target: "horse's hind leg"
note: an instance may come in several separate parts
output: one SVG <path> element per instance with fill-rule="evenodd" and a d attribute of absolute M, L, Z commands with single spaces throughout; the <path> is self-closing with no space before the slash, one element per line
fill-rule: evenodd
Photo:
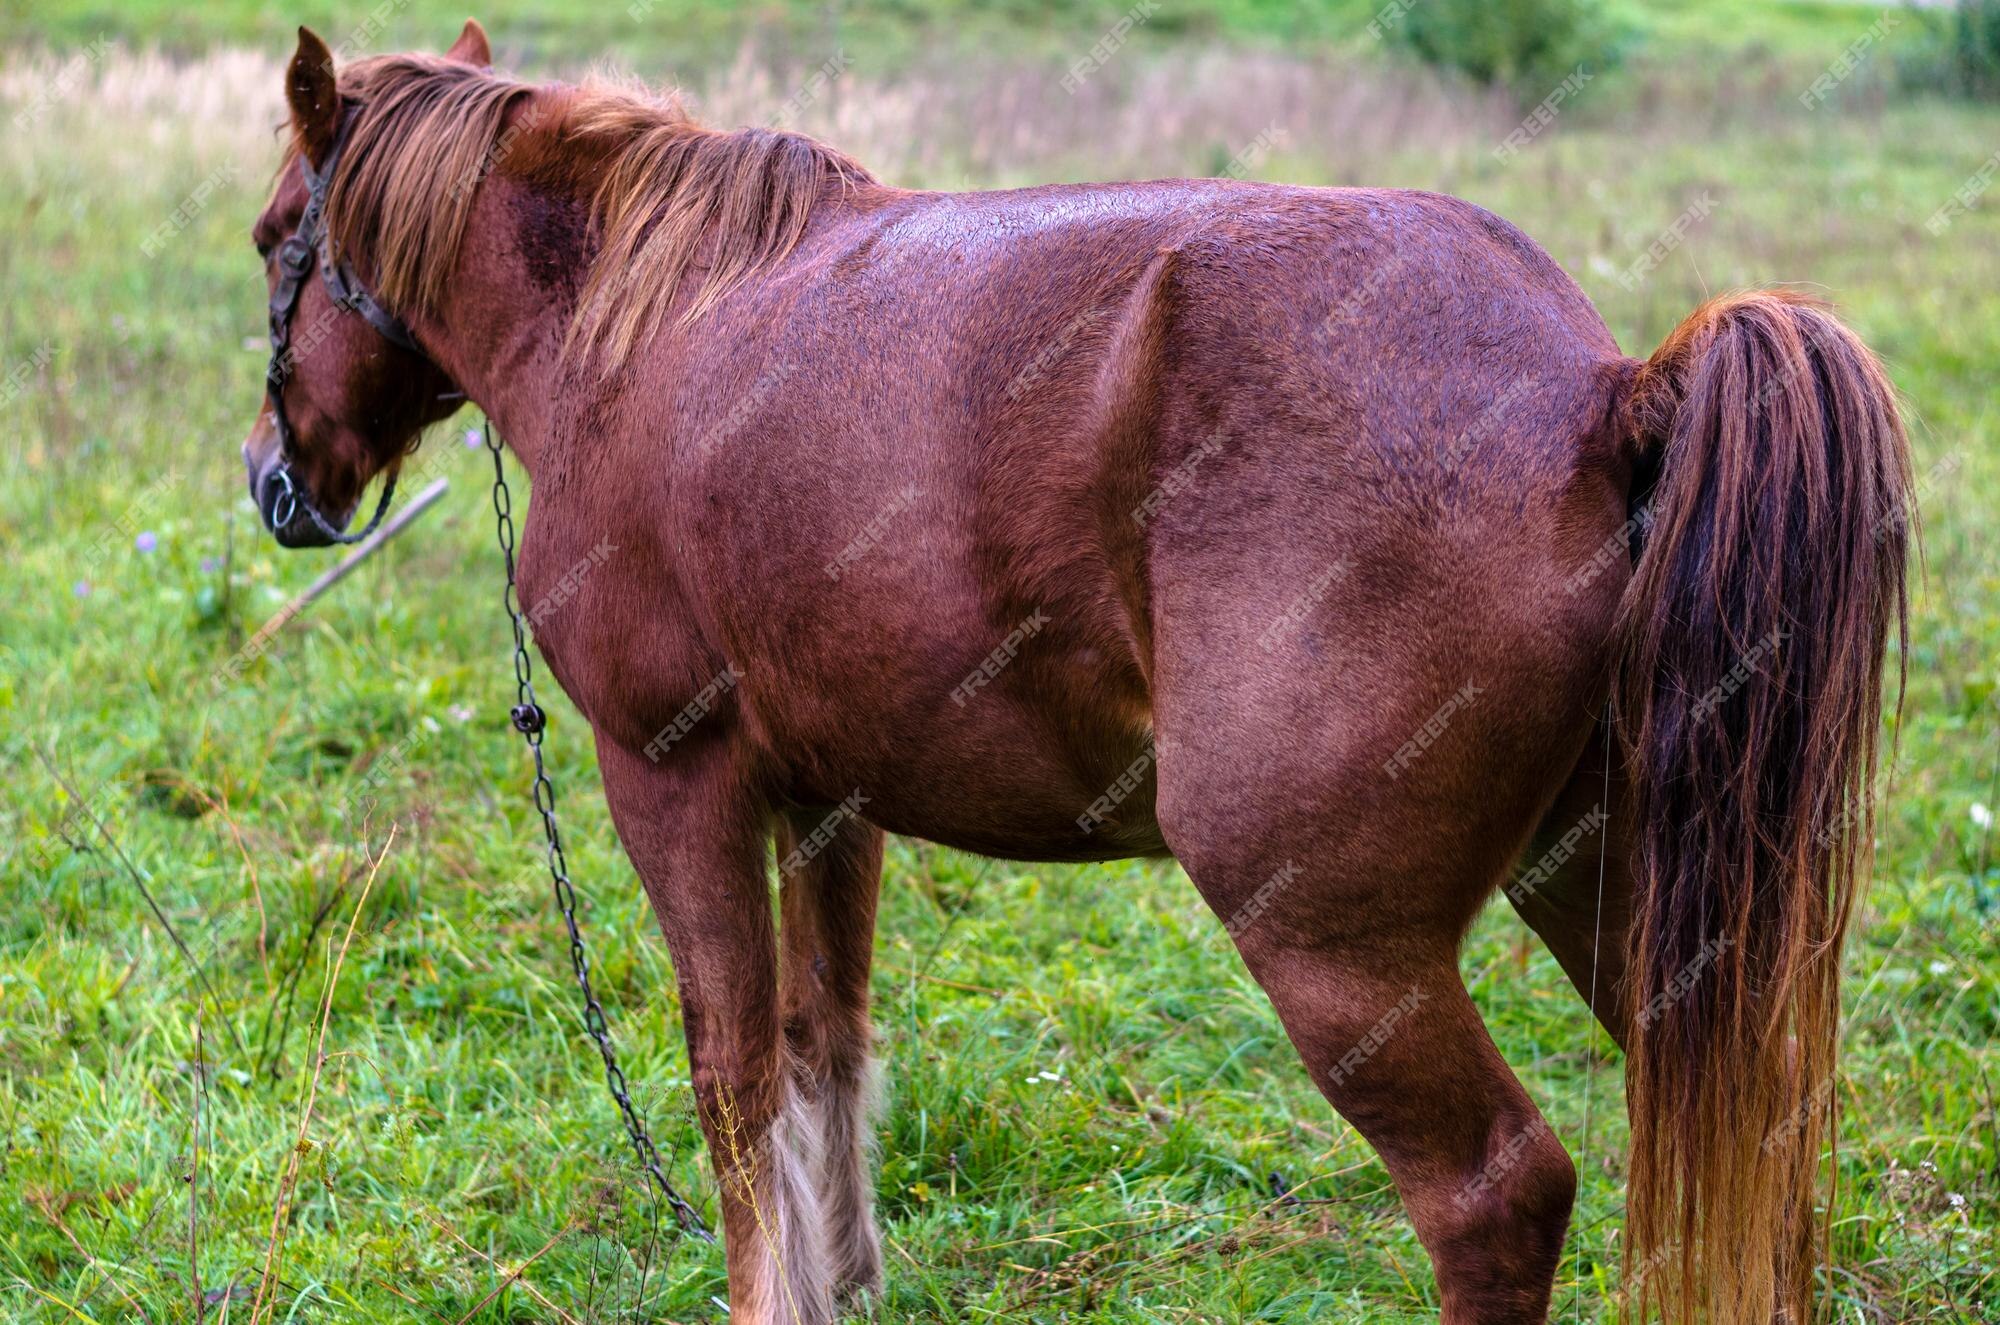
<path fill-rule="evenodd" d="M 1322 1092 L 1380 1153 L 1433 1262 L 1446 1325 L 1518 1325 L 1544 1321 L 1575 1192 L 1576 1173 L 1566 1151 L 1503 1062 L 1448 959 L 1393 960 L 1373 948 L 1298 946 L 1280 940 L 1253 945 L 1250 964 Z"/>
<path fill-rule="evenodd" d="M 1577 757 L 1587 723 L 1557 703 L 1574 678 L 1548 674 L 1564 657 L 1523 638 L 1498 646 L 1422 632 L 1371 642 L 1367 666 L 1301 649 L 1271 665 L 1211 628 L 1183 648 L 1163 647 L 1155 696 L 1159 823 L 1169 845 L 1228 928 L 1324 1095 L 1381 1153 L 1434 1264 L 1446 1325 L 1511 1325 L 1544 1320 L 1575 1190 L 1574 1165 L 1498 1054 L 1460 980 L 1456 953 L 1466 926 L 1542 816 Z M 1238 592 L 1232 610 L 1251 629 L 1284 609 L 1245 605 Z M 1445 677 L 1412 651 L 1439 649 L 1441 636 L 1456 669 Z"/>
<path fill-rule="evenodd" d="M 1433 930 L 1360 927 L 1348 939 L 1305 938 L 1257 923 L 1239 937 L 1240 947 L 1321 1091 L 1382 1155 L 1434 1265 L 1446 1325 L 1513 1325 L 1544 1320 L 1575 1192 L 1576 1172 L 1561 1144 L 1502 1060 L 1459 979 L 1450 943 Z M 1344 891 L 1320 872 L 1296 881 L 1303 896 L 1330 897 Z M 1224 893 L 1241 897 L 1244 887 L 1224 881 Z"/>
<path fill-rule="evenodd" d="M 869 1132 L 873 1100 L 872 1031 L 869 1016 L 869 976 L 884 845 L 883 832 L 852 816 L 795 815 L 781 820 L 777 834 L 781 895 L 781 984 L 786 1036 L 804 1096 L 811 1106 L 822 1137 L 817 1185 L 829 1240 L 830 1268 L 837 1293 L 882 1286 L 881 1249 L 874 1221 Z"/>
<path fill-rule="evenodd" d="M 1161 741 L 1163 825 L 1189 873 L 1230 928 L 1253 975 L 1265 989 L 1317 1086 L 1382 1155 L 1434 1264 L 1448 1325 L 1543 1321 L 1575 1189 L 1573 1164 L 1498 1054 L 1461 982 L 1455 959 L 1460 921 L 1443 909 L 1411 904 L 1431 892 L 1463 892 L 1467 879 L 1440 872 L 1436 855 L 1405 859 L 1362 834 L 1343 834 L 1300 822 L 1258 825 L 1269 850 L 1205 849 L 1181 804 L 1201 794 L 1176 790 L 1170 746 Z M 1210 804 L 1243 810 L 1244 801 L 1210 793 Z M 1331 812 L 1330 799 L 1305 797 Z"/>
<path fill-rule="evenodd" d="M 698 1111 L 719 1187 L 733 1321 L 743 1325 L 827 1325 L 834 1315 L 818 1186 L 820 1131 L 786 1061 L 779 1012 L 777 963 L 767 870 L 768 814 L 749 789 L 725 738 L 687 743 L 658 765 L 602 737 L 597 747 L 606 793 L 622 841 L 646 887 L 673 956 Z"/>

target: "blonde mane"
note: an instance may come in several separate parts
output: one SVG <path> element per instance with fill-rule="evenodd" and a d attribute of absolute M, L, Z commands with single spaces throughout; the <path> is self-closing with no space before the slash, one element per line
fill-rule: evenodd
<path fill-rule="evenodd" d="M 328 227 L 337 251 L 365 250 L 377 294 L 392 310 L 435 313 L 458 257 L 479 182 L 494 172 L 561 189 L 586 201 L 596 252 L 590 261 L 562 352 L 609 374 L 658 326 L 687 281 L 698 245 L 708 237 L 704 268 L 678 319 L 691 323 L 739 283 L 792 251 L 818 204 L 853 181 L 873 181 L 867 171 L 846 156 L 804 135 L 769 129 L 716 130 L 697 124 L 674 97 L 597 79 L 580 85 L 536 85 L 505 78 L 483 68 L 430 56 L 396 55 L 362 60 L 340 72 L 340 93 L 357 106 L 328 200 Z M 525 99 L 526 107 L 507 124 L 509 109 Z"/>

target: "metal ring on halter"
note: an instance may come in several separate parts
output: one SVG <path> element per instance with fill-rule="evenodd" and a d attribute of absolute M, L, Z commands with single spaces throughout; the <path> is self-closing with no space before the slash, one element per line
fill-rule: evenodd
<path fill-rule="evenodd" d="M 273 477 L 282 489 L 273 501 L 271 520 L 274 528 L 282 528 L 289 524 L 296 513 L 298 503 L 296 490 L 291 477 L 288 463 L 282 462 Z"/>

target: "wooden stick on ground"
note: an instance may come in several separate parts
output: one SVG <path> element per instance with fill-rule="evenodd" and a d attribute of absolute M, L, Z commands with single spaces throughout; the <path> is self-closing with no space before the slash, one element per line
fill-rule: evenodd
<path fill-rule="evenodd" d="M 437 501 L 448 488 L 448 479 L 440 477 L 420 491 L 413 500 L 386 522 L 376 533 L 357 545 L 336 565 L 323 574 L 264 623 L 258 629 L 219 674 L 222 681 L 235 680 L 249 661 L 261 655 L 276 635 L 314 601 L 325 593 Z"/>
<path fill-rule="evenodd" d="M 439 477 L 423 489 L 400 511 L 396 513 L 374 534 L 354 547 L 340 562 L 323 574 L 292 600 L 272 620 L 281 626 L 299 613 L 371 556 L 443 495 L 448 486 L 447 478 Z"/>

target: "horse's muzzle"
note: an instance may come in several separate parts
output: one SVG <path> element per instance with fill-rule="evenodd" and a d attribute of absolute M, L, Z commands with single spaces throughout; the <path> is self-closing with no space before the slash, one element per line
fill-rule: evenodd
<path fill-rule="evenodd" d="M 305 503 L 310 497 L 299 487 L 299 481 L 275 453 L 260 469 L 252 469 L 250 475 L 250 491 L 264 524 L 280 546 L 291 549 L 331 546 L 333 541 L 305 511 Z"/>

